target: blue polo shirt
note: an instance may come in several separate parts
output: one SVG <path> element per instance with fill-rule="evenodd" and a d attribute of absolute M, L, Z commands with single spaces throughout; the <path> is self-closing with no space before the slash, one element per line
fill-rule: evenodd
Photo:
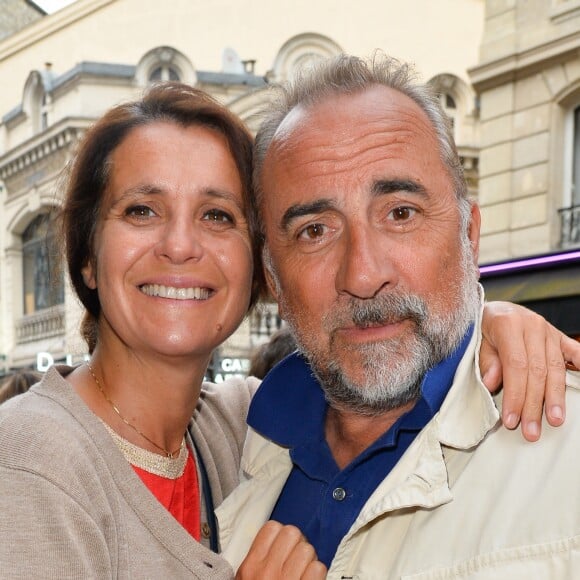
<path fill-rule="evenodd" d="M 471 327 L 457 350 L 425 375 L 421 389 L 422 395 L 413 408 L 397 420 L 395 424 L 376 441 L 341 471 L 338 467 L 325 440 L 324 427 L 327 404 L 322 390 L 304 357 L 297 353 L 290 355 L 268 374 L 254 398 L 249 411 L 248 424 L 258 432 L 280 445 L 289 448 L 293 467 L 271 516 L 273 520 L 297 526 L 316 550 L 319 560 L 329 567 L 341 540 L 345 536 L 363 507 L 378 485 L 384 480 L 419 432 L 437 413 L 452 383 L 458 365 L 466 349 L 473 331 Z"/>

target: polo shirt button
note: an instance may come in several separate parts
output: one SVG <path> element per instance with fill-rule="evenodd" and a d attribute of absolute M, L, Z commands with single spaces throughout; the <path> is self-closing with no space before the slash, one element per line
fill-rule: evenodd
<path fill-rule="evenodd" d="M 333 499 L 340 502 L 344 500 L 346 496 L 346 492 L 343 488 L 339 487 L 338 487 L 333 490 L 332 495 Z"/>

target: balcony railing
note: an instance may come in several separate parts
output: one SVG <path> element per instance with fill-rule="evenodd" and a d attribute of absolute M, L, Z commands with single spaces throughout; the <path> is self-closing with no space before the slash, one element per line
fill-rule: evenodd
<path fill-rule="evenodd" d="M 30 342 L 58 335 L 64 334 L 65 330 L 65 316 L 64 305 L 60 304 L 23 317 L 16 323 L 16 339 L 18 344 Z"/>
<path fill-rule="evenodd" d="M 558 212 L 560 216 L 561 224 L 561 231 L 560 246 L 564 248 L 580 244 L 580 205 L 575 205 L 570 207 L 559 209 Z"/>
<path fill-rule="evenodd" d="M 283 323 L 278 313 L 278 308 L 277 303 L 267 302 L 259 304 L 251 315 L 250 324 L 250 331 L 252 344 L 257 345 L 267 341 L 272 334 L 281 327 Z"/>

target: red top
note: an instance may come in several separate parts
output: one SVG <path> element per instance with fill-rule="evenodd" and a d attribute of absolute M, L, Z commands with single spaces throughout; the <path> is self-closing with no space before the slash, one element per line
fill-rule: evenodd
<path fill-rule="evenodd" d="M 190 452 L 182 475 L 176 479 L 169 479 L 146 471 L 133 465 L 132 467 L 147 487 L 160 502 L 175 518 L 196 540 L 200 542 L 200 523 L 201 517 L 198 480 L 196 467 L 191 452 Z"/>

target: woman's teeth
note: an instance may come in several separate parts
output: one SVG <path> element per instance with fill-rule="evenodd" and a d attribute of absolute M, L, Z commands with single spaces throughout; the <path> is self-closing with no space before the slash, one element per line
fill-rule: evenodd
<path fill-rule="evenodd" d="M 143 293 L 149 296 L 159 297 L 168 299 L 187 300 L 195 299 L 196 300 L 204 300 L 209 298 L 210 290 L 206 288 L 195 287 L 185 288 L 179 287 L 181 288 L 155 284 L 146 284 L 140 287 L 140 288 Z"/>

